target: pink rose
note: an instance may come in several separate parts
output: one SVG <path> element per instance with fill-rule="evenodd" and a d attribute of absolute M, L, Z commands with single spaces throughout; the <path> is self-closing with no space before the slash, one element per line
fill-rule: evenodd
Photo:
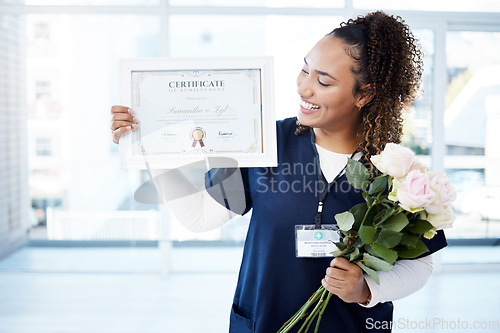
<path fill-rule="evenodd" d="M 407 175 L 413 163 L 415 158 L 415 154 L 409 149 L 400 145 L 392 143 L 387 143 L 383 151 L 379 155 L 371 156 L 371 161 L 376 168 L 383 173 L 391 176 L 397 178 L 403 177 Z"/>
<path fill-rule="evenodd" d="M 453 202 L 456 198 L 456 192 L 453 184 L 450 182 L 445 174 L 440 172 L 429 172 L 429 178 L 431 189 L 435 192 L 435 196 L 433 201 L 429 205 L 425 206 L 425 210 L 430 214 L 436 214 L 443 210 Z"/>
<path fill-rule="evenodd" d="M 396 196 L 400 206 L 404 209 L 410 212 L 417 212 L 422 210 L 434 200 L 435 194 L 430 185 L 428 175 L 418 170 L 414 170 L 409 172 L 405 179 L 399 182 L 395 182 L 393 190 L 396 192 Z"/>

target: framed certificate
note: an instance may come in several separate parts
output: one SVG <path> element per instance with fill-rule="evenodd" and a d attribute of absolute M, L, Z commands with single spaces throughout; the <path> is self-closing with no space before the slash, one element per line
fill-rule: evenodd
<path fill-rule="evenodd" d="M 254 57 L 250 58 L 183 59 L 165 59 L 159 58 L 122 60 L 121 65 L 121 89 L 122 103 L 132 108 L 138 121 L 138 128 L 122 136 L 120 140 L 120 158 L 122 167 L 146 169 L 146 160 L 150 167 L 159 169 L 174 168 L 210 157 L 210 167 L 235 167 L 277 166 L 275 113 L 274 108 L 273 62 L 271 57 Z"/>

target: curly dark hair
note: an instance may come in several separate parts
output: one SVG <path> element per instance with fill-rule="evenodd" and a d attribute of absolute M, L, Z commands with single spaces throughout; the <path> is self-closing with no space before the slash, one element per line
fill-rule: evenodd
<path fill-rule="evenodd" d="M 365 158 L 369 161 L 370 156 L 380 153 L 388 142 L 400 143 L 403 132 L 403 112 L 411 107 L 420 90 L 423 67 L 423 56 L 419 43 L 401 17 L 390 16 L 380 11 L 350 19 L 327 35 L 342 40 L 346 45 L 346 51 L 355 61 L 355 65 L 351 70 L 354 76 L 355 84 L 353 94 L 364 93 L 373 94 L 373 99 L 362 108 L 362 120 L 358 133 L 358 149 L 363 152 Z M 371 85 L 367 92 L 361 90 L 367 84 Z"/>

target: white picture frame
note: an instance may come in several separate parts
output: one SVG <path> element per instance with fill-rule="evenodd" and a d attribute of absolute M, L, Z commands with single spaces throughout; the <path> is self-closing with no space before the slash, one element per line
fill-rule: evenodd
<path fill-rule="evenodd" d="M 254 57 L 234 58 L 165 58 L 125 59 L 120 62 L 120 88 L 121 104 L 132 108 L 139 124 L 137 129 L 124 134 L 120 139 L 120 167 L 130 169 L 146 169 L 148 164 L 151 169 L 175 168 L 210 157 L 211 167 L 262 167 L 277 166 L 276 123 L 274 104 L 274 66 L 272 57 Z"/>

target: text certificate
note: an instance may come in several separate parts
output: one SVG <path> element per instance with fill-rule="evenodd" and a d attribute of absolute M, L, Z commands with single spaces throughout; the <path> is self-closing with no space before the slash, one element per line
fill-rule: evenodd
<path fill-rule="evenodd" d="M 128 61 L 123 64 L 125 79 L 124 95 L 130 95 L 130 104 L 139 122 L 137 130 L 130 132 L 120 144 L 122 166 L 133 168 L 144 168 L 145 158 L 153 168 L 171 168 L 202 159 L 208 156 L 214 161 L 213 157 L 227 157 L 236 160 L 238 166 L 276 166 L 276 144 L 271 73 L 272 61 L 268 58 L 254 59 L 199 60 L 190 62 L 185 60 Z M 223 163 L 228 159 L 219 159 Z M 226 165 L 212 165 L 222 167 Z"/>

